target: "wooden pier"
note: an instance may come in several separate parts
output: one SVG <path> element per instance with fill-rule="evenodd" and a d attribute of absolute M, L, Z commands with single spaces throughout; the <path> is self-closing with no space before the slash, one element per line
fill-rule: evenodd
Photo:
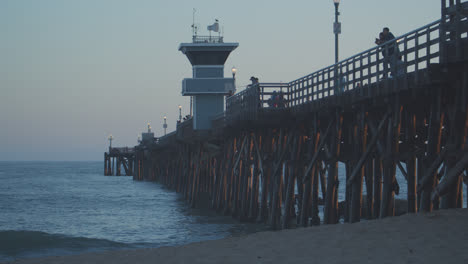
<path fill-rule="evenodd" d="M 395 216 L 395 195 L 400 191 L 400 185 L 395 176 L 398 169 L 405 176 L 407 190 L 407 212 L 412 213 L 447 208 L 463 207 L 463 182 L 467 183 L 468 155 L 467 149 L 468 121 L 468 2 L 442 0 L 442 19 L 401 36 L 390 42 L 363 52 L 306 76 L 287 83 L 259 83 L 227 98 L 225 114 L 212 120 L 213 130 L 192 130 L 192 119 L 177 124 L 177 130 L 148 144 L 140 144 L 134 149 L 133 179 L 157 181 L 181 193 L 192 206 L 208 202 L 213 209 L 241 220 L 266 222 L 276 229 L 287 228 L 294 225 L 336 224 L 342 214 L 346 222 L 359 222 L 364 212 L 367 219 Z M 381 54 L 392 45 L 398 46 L 401 57 L 398 64 L 386 67 L 387 61 Z M 338 184 L 346 186 L 345 202 L 339 205 L 338 196 Z M 338 163 L 344 164 L 346 181 L 338 181 Z M 272 102 L 272 94 L 282 94 L 284 99 L 279 102 Z M 319 219 L 319 206 L 324 203 L 323 219 Z M 106 156 L 106 176 L 110 162 Z M 363 203 L 363 187 L 367 194 Z M 393 77 L 388 76 L 388 71 L 393 71 Z"/>
<path fill-rule="evenodd" d="M 123 167 L 126 176 L 133 176 L 133 169 L 135 157 L 135 153 L 134 148 L 122 147 L 124 148 L 114 148 L 110 147 L 108 152 L 104 153 L 104 175 L 109 176 L 121 176 L 122 174 L 121 168 Z"/>

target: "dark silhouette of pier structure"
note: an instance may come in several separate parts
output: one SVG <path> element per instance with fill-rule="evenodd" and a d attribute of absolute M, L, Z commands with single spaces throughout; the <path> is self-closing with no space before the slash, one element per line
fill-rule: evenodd
<path fill-rule="evenodd" d="M 330 224 L 337 223 L 342 214 L 345 222 L 357 222 L 363 217 L 370 219 L 396 215 L 395 196 L 400 190 L 395 171 L 400 170 L 406 180 L 407 192 L 405 211 L 410 213 L 463 206 L 463 182 L 467 183 L 468 154 L 467 150 L 468 120 L 468 2 L 442 0 L 441 5 L 441 19 L 403 35 L 390 42 L 370 49 L 296 80 L 286 83 L 256 83 L 234 95 L 227 97 L 225 111 L 211 120 L 211 130 L 198 130 L 193 128 L 193 118 L 178 123 L 176 131 L 150 142 L 135 147 L 133 179 L 157 181 L 181 193 L 193 207 L 204 203 L 223 214 L 234 216 L 242 220 L 267 222 L 274 228 L 287 228 L 293 225 Z M 397 45 L 402 59 L 398 64 L 389 66 L 394 75 L 387 75 L 383 54 L 391 45 Z M 338 203 L 338 185 L 346 185 L 345 202 Z M 338 163 L 344 164 L 346 181 L 338 181 Z M 272 94 L 283 94 L 282 103 L 272 104 Z M 324 206 L 323 220 L 319 218 L 319 204 Z M 362 196 L 364 187 L 368 195 Z"/>
<path fill-rule="evenodd" d="M 133 176 L 133 169 L 135 158 L 135 152 L 134 148 L 123 147 L 121 148 L 115 148 L 109 147 L 109 151 L 104 154 L 104 175 L 109 176 L 122 176 L 122 166 L 126 176 Z"/>

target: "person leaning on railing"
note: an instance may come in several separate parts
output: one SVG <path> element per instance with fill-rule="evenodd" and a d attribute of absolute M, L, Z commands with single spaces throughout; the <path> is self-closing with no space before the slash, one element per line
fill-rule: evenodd
<path fill-rule="evenodd" d="M 388 27 L 385 27 L 381 33 L 379 34 L 379 38 L 376 38 L 375 42 L 378 46 L 387 42 L 392 41 L 391 43 L 386 44 L 382 46 L 382 53 L 384 60 L 384 73 L 383 78 L 386 78 L 389 70 L 387 65 L 390 65 L 391 77 L 396 76 L 397 72 L 396 67 L 397 67 L 399 58 L 401 58 L 396 41 L 391 40 L 395 40 L 395 36 L 391 33 Z"/>
<path fill-rule="evenodd" d="M 280 91 L 277 97 L 277 106 L 280 108 L 284 108 L 287 104 L 284 98 L 284 93 L 281 91 Z"/>

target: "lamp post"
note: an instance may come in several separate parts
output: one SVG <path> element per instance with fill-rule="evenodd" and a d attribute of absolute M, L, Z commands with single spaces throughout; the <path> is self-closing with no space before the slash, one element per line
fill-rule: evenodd
<path fill-rule="evenodd" d="M 340 0 L 333 0 L 335 7 L 335 20 L 333 28 L 334 29 L 335 39 L 335 63 L 338 63 L 338 53 L 339 55 L 338 46 L 338 36 L 341 32 L 341 24 L 338 20 L 338 17 L 340 14 L 338 10 Z"/>
<path fill-rule="evenodd" d="M 237 71 L 238 70 L 234 67 L 233 66 L 231 70 L 232 72 L 233 79 L 235 79 L 235 76 Z"/>
<path fill-rule="evenodd" d="M 178 106 L 179 110 L 179 122 L 183 121 L 182 120 L 182 116 L 181 111 L 182 106 L 180 105 Z"/>
<path fill-rule="evenodd" d="M 112 147 L 112 143 L 113 137 L 111 133 L 108 138 L 110 145 L 109 144 L 109 149 L 113 148 Z"/>
<path fill-rule="evenodd" d="M 339 51 L 338 47 L 339 45 L 338 36 L 341 32 L 341 24 L 338 20 L 339 13 L 338 9 L 340 1 L 341 0 L 333 0 L 335 8 L 335 21 L 333 25 L 333 29 L 335 36 L 335 57 L 334 78 L 334 93 L 335 95 L 340 92 L 339 83 L 339 73 L 338 69 Z"/>
<path fill-rule="evenodd" d="M 166 135 L 167 125 L 167 121 L 166 123 L 167 118 L 168 117 L 164 116 L 164 122 L 163 126 L 164 130 L 164 135 Z"/>
<path fill-rule="evenodd" d="M 233 95 L 235 93 L 236 89 L 235 76 L 237 72 L 237 69 L 234 67 L 232 67 L 231 72 L 232 72 L 233 80 L 234 88 L 233 86 L 233 91 L 230 92 L 229 96 Z"/>

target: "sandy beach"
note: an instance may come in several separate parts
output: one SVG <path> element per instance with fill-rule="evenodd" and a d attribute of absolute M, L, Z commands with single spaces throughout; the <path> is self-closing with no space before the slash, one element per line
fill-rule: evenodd
<path fill-rule="evenodd" d="M 118 264 L 129 263 L 315 263 L 433 263 L 468 263 L 468 209 L 453 209 L 451 210 L 442 210 L 430 213 L 414 214 L 352 224 L 344 224 L 286 230 L 274 232 L 263 232 L 241 237 L 230 238 L 212 241 L 207 241 L 181 246 L 107 252 L 68 256 L 62 256 L 19 260 L 10 263 L 24 264 L 61 263 L 114 263 Z"/>

